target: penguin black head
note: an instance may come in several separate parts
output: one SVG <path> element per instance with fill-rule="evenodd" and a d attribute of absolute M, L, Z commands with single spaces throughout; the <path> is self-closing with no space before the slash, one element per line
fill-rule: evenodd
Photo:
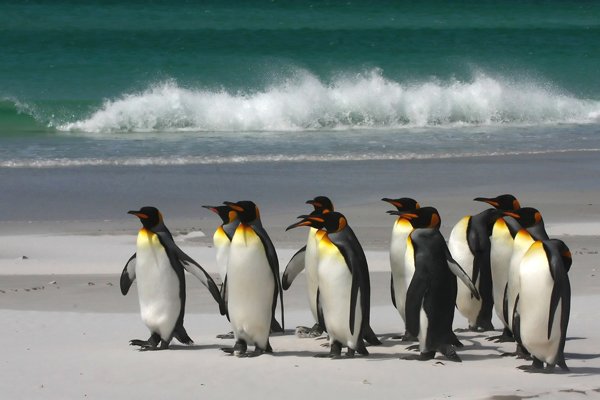
<path fill-rule="evenodd" d="M 397 215 L 404 219 L 409 220 L 414 229 L 421 228 L 430 228 L 439 229 L 441 225 L 441 218 L 437 209 L 433 207 L 425 207 L 417 209 L 410 211 L 388 211 L 389 214 L 393 215 Z"/>
<path fill-rule="evenodd" d="M 531 207 L 526 207 L 511 211 L 505 211 L 504 215 L 510 216 L 516 219 L 520 223 L 523 228 L 528 228 L 543 222 L 542 216 L 540 212 L 536 209 Z"/>
<path fill-rule="evenodd" d="M 137 211 L 128 211 L 128 214 L 134 215 L 138 217 L 142 223 L 143 227 L 150 230 L 158 225 L 163 220 L 162 215 L 158 209 L 154 207 L 146 206 Z"/>
<path fill-rule="evenodd" d="M 346 219 L 344 215 L 338 212 L 329 212 L 329 213 L 322 214 L 323 221 L 324 219 L 323 228 L 329 233 L 334 233 L 339 232 L 346 228 L 348 224 Z"/>
<path fill-rule="evenodd" d="M 419 209 L 420 207 L 419 203 L 415 200 L 411 198 L 399 198 L 395 199 L 387 198 L 382 198 L 381 200 L 389 203 L 396 207 L 397 211 L 409 211 Z"/>
<path fill-rule="evenodd" d="M 298 217 L 302 219 L 300 221 L 287 227 L 286 231 L 299 227 L 303 226 L 307 226 L 315 228 L 320 230 L 324 228 L 324 220 L 322 215 L 303 215 Z"/>
<path fill-rule="evenodd" d="M 521 208 L 520 204 L 516 197 L 510 194 L 504 194 L 498 196 L 494 198 L 490 198 L 478 197 L 473 200 L 475 201 L 484 202 L 489 204 L 497 209 L 505 211 L 510 211 L 517 210 Z"/>
<path fill-rule="evenodd" d="M 224 204 L 237 213 L 238 218 L 242 223 L 247 224 L 251 223 L 255 221 L 260 221 L 260 213 L 258 208 L 254 202 L 250 201 L 240 201 L 236 203 L 232 202 L 224 202 Z"/>
<path fill-rule="evenodd" d="M 314 211 L 317 213 L 321 214 L 321 213 L 334 211 L 334 207 L 332 202 L 328 197 L 324 196 L 318 196 L 314 198 L 314 199 L 306 201 L 306 204 L 310 204 L 314 207 Z"/>
<path fill-rule="evenodd" d="M 232 209 L 227 205 L 219 206 L 213 206 L 203 205 L 202 207 L 207 209 L 217 214 L 222 220 L 223 224 L 228 224 L 234 221 L 238 218 L 237 212 Z"/>

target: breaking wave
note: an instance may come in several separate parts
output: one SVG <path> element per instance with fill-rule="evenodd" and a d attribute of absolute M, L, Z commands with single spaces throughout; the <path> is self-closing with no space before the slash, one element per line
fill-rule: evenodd
<path fill-rule="evenodd" d="M 108 132 L 187 131 L 209 132 L 334 130 L 376 128 L 391 128 L 474 125 L 519 125 L 599 122 L 600 116 L 600 101 L 577 98 L 544 84 L 493 77 L 482 73 L 477 74 L 469 81 L 448 80 L 444 82 L 433 79 L 425 82 L 398 82 L 385 78 L 378 69 L 368 73 L 350 77 L 340 77 L 327 84 L 310 73 L 300 73 L 295 78 L 260 91 L 235 93 L 222 90 L 185 89 L 172 80 L 154 85 L 143 92 L 127 94 L 112 100 L 106 100 L 100 108 L 87 117 L 74 122 L 57 124 L 56 129 L 63 131 L 99 133 Z"/>

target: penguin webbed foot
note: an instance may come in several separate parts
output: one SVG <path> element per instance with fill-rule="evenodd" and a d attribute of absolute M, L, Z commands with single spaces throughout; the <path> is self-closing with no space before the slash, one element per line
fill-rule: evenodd
<path fill-rule="evenodd" d="M 269 354 L 273 352 L 271 347 L 268 345 L 267 349 L 262 349 L 256 346 L 254 351 L 252 352 L 246 352 L 239 354 L 238 355 L 239 358 L 252 358 L 257 357 L 264 354 Z"/>
<path fill-rule="evenodd" d="M 544 363 L 540 360 L 532 356 L 533 362 L 531 365 L 525 365 L 517 367 L 519 369 L 529 373 L 540 373 L 549 374 L 554 372 L 555 364 L 547 364 L 544 368 Z M 566 368 L 566 363 L 565 366 Z"/>
<path fill-rule="evenodd" d="M 420 350 L 420 346 L 419 344 L 416 344 L 408 346 L 406 348 L 407 351 L 418 351 Z"/>
<path fill-rule="evenodd" d="M 320 337 L 323 333 L 323 328 L 317 323 L 311 328 L 304 326 L 300 326 L 296 327 L 296 329 L 295 333 L 297 337 L 302 338 L 316 338 Z"/>
<path fill-rule="evenodd" d="M 341 358 L 341 353 L 342 347 L 340 342 L 334 341 L 330 346 L 330 352 L 328 353 L 320 353 L 315 355 L 314 357 L 319 358 L 326 358 L 337 359 Z"/>
<path fill-rule="evenodd" d="M 449 361 L 458 362 L 462 362 L 461 358 L 457 354 L 453 345 L 444 345 L 446 346 L 442 346 L 439 350 Z"/>
<path fill-rule="evenodd" d="M 132 346 L 139 346 L 141 351 L 158 350 L 162 350 L 167 349 L 169 345 L 169 341 L 162 340 L 158 334 L 152 334 L 150 338 L 147 340 L 133 339 L 128 343 Z M 160 342 L 160 348 L 158 346 Z"/>
<path fill-rule="evenodd" d="M 229 348 L 221 348 L 221 351 L 231 355 L 235 355 L 239 356 L 245 354 L 247 350 L 247 346 L 246 342 L 242 340 L 238 340 L 233 347 Z"/>
<path fill-rule="evenodd" d="M 515 339 L 512 337 L 502 334 L 503 335 L 498 335 L 489 337 L 485 339 L 485 340 L 496 343 L 500 343 L 515 342 Z"/>
<path fill-rule="evenodd" d="M 233 339 L 234 337 L 233 331 L 230 332 L 225 334 L 220 334 L 216 335 L 216 338 L 223 339 Z"/>
<path fill-rule="evenodd" d="M 412 354 L 402 355 L 401 354 L 400 359 L 404 360 L 419 361 L 427 361 L 435 358 L 435 351 L 431 351 L 429 352 L 422 352 L 419 354 Z"/>

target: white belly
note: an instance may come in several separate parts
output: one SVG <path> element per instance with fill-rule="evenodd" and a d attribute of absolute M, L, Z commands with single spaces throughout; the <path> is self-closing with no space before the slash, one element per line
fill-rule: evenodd
<path fill-rule="evenodd" d="M 137 239 L 136 274 L 137 285 L 141 315 L 143 321 L 151 332 L 159 334 L 164 341 L 170 339 L 181 310 L 180 287 L 179 279 L 172 267 L 165 251 L 156 235 L 141 229 Z"/>
<path fill-rule="evenodd" d="M 218 270 L 221 278 L 221 282 L 224 282 L 227 273 L 227 269 L 229 253 L 231 243 L 229 239 L 221 227 L 219 227 L 215 232 L 213 236 L 213 243 L 215 247 L 216 251 L 216 261 Z"/>
<path fill-rule="evenodd" d="M 228 310 L 235 338 L 244 340 L 248 345 L 256 345 L 266 350 L 270 328 L 272 313 L 273 295 L 275 288 L 275 281 L 267 259 L 265 250 L 260 239 L 251 228 L 240 225 L 236 231 L 231 244 L 227 274 L 228 286 Z"/>
<path fill-rule="evenodd" d="M 310 309 L 315 321 L 318 321 L 317 302 L 318 280 L 318 247 L 315 235 L 317 231 L 314 227 L 309 230 L 305 254 L 305 273 L 307 281 L 307 289 Z"/>
<path fill-rule="evenodd" d="M 491 271 L 493 286 L 493 291 L 494 305 L 496 313 L 499 318 L 503 323 L 505 327 L 508 327 L 508 321 L 505 321 L 503 315 L 503 309 L 505 289 L 507 284 L 511 258 L 513 249 L 513 240 L 507 227 L 503 220 L 499 220 L 494 226 L 491 238 L 490 260 L 491 266 Z"/>
<path fill-rule="evenodd" d="M 520 290 L 520 271 L 521 261 L 529 248 L 534 242 L 532 238 L 528 234 L 519 232 L 513 242 L 513 250 L 510 263 L 507 286 L 508 322 L 509 327 L 512 331 L 512 319 L 515 303 Z"/>
<path fill-rule="evenodd" d="M 318 271 L 320 299 L 326 326 L 331 342 L 338 341 L 345 346 L 356 349 L 362 321 L 362 315 L 360 305 L 360 290 L 356 304 L 354 333 L 350 333 L 350 304 L 352 276 L 341 254 L 333 244 L 322 241 L 320 245 Z"/>
<path fill-rule="evenodd" d="M 395 297 L 396 307 L 404 322 L 406 322 L 405 310 L 406 298 L 406 294 L 414 273 L 414 262 L 406 262 L 407 239 L 413 229 L 412 225 L 407 220 L 399 219 L 394 225 L 390 246 L 390 263 Z"/>
<path fill-rule="evenodd" d="M 448 247 L 452 256 L 471 279 L 473 276 L 473 267 L 474 257 L 470 250 L 467 240 L 467 228 L 470 217 L 463 217 L 454 227 L 451 232 L 448 243 Z M 457 279 L 457 295 L 456 304 L 459 311 L 469 322 L 469 326 L 475 326 L 479 312 L 481 308 L 481 301 L 472 296 L 470 291 L 463 282 Z M 479 288 L 480 274 L 474 285 Z"/>
<path fill-rule="evenodd" d="M 545 253 L 543 249 L 539 251 L 531 251 L 526 254 L 521 262 L 520 275 L 520 285 L 519 302 L 517 308 L 520 315 L 520 335 L 524 346 L 530 353 L 540 360 L 551 364 L 555 363 L 561 336 L 560 328 L 561 310 L 561 301 L 554 316 L 552 333 L 549 339 L 547 333 L 551 294 L 554 284 Z"/>

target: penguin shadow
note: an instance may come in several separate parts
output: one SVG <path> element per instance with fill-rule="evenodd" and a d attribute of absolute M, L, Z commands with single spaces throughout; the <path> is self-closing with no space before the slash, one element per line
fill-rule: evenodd
<path fill-rule="evenodd" d="M 593 359 L 600 358 L 600 354 L 593 354 L 573 353 L 565 353 L 565 357 L 568 361 L 569 359 L 578 360 L 589 360 Z"/>
<path fill-rule="evenodd" d="M 551 375 L 554 374 L 572 376 L 597 376 L 600 372 L 600 367 L 574 367 L 570 366 L 568 371 L 563 370 L 559 367 L 555 367 L 554 369 L 549 371 L 545 369 L 533 369 L 527 368 L 532 364 L 524 364 L 514 368 L 518 369 L 522 369 L 525 373 L 538 374 L 547 374 Z M 568 357 L 567 360 L 568 363 Z"/>
<path fill-rule="evenodd" d="M 308 351 L 304 350 L 297 350 L 279 351 L 275 350 L 271 355 L 275 357 L 293 357 L 310 358 L 314 358 L 319 355 L 327 353 L 329 353 L 325 351 L 321 352 Z"/>
<path fill-rule="evenodd" d="M 191 351 L 206 350 L 219 349 L 223 347 L 223 345 L 213 344 L 204 345 L 195 344 L 189 345 L 177 344 L 173 344 L 169 346 L 169 350 L 182 351 Z"/>

